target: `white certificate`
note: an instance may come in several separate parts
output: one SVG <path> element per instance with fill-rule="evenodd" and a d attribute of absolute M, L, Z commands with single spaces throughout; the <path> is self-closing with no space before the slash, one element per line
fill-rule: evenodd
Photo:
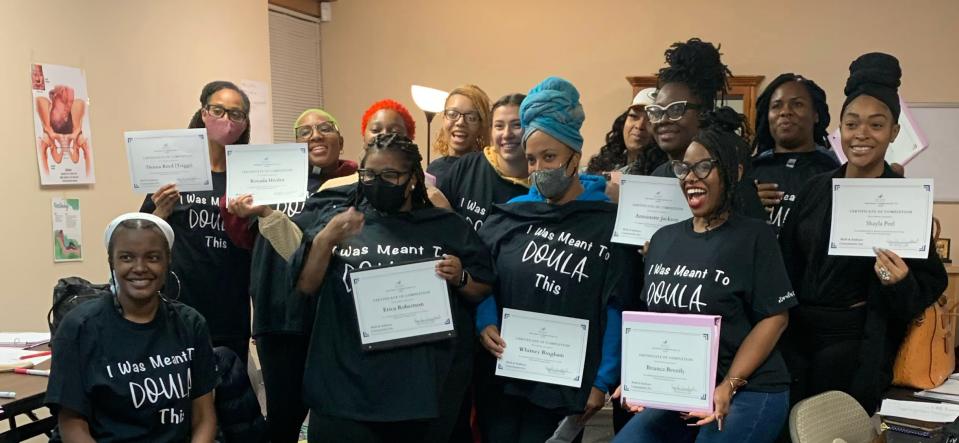
<path fill-rule="evenodd" d="M 507 343 L 502 356 L 497 362 L 495 374 L 501 376 L 567 386 L 581 388 L 588 336 L 589 320 L 504 308 L 501 330 L 501 337 Z"/>
<path fill-rule="evenodd" d="M 661 314 L 641 312 L 624 312 L 623 319 L 622 385 L 623 395 L 627 402 L 653 408 L 689 412 L 711 412 L 713 408 L 712 395 L 715 388 L 720 318 L 713 316 L 678 314 Z"/>
<path fill-rule="evenodd" d="M 304 201 L 307 197 L 308 175 L 308 162 L 307 145 L 303 143 L 290 143 L 288 144 L 256 145 L 230 145 L 226 147 L 227 171 L 227 197 L 233 198 L 243 194 L 252 194 L 255 206 Z"/>
<path fill-rule="evenodd" d="M 202 128 L 153 131 L 129 131 L 124 133 L 131 180 L 134 193 L 152 193 L 165 184 L 174 183 L 180 192 L 211 191 L 213 188 L 206 130 Z"/>
<path fill-rule="evenodd" d="M 354 271 L 350 274 L 361 342 L 364 350 L 380 349 L 450 338 L 455 335 L 447 282 L 436 274 L 435 267 L 438 260 L 431 259 L 406 264 Z"/>
<path fill-rule="evenodd" d="M 611 240 L 615 242 L 643 246 L 659 228 L 693 217 L 677 178 L 629 175 L 623 174 L 621 180 L 616 222 Z"/>
<path fill-rule="evenodd" d="M 891 250 L 903 258 L 928 258 L 930 245 L 934 189 L 932 179 L 833 179 L 833 195 L 829 255 L 875 257 L 874 247 Z"/>

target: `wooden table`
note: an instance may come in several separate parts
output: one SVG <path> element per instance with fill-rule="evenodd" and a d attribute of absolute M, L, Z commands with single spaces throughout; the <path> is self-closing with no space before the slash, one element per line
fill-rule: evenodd
<path fill-rule="evenodd" d="M 49 434 L 55 426 L 56 420 L 54 416 L 39 419 L 35 411 L 46 408 L 44 401 L 48 381 L 48 377 L 17 374 L 9 373 L 0 373 L 0 391 L 11 391 L 16 392 L 16 399 L 0 399 L 0 421 L 5 420 L 9 422 L 9 430 L 0 434 L 0 443 L 17 442 L 43 434 Z M 17 416 L 26 416 L 30 421 L 18 426 Z M 50 360 L 36 366 L 36 369 L 50 369 Z M 49 349 L 45 344 L 36 348 L 41 351 Z"/>

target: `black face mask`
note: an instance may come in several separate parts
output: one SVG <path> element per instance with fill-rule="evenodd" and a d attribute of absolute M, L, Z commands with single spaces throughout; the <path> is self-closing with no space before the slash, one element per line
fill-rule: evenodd
<path fill-rule="evenodd" d="M 395 213 L 402 207 L 406 199 L 405 192 L 410 179 L 408 179 L 401 184 L 395 184 L 381 179 L 377 177 L 370 183 L 366 183 L 360 182 L 361 191 L 366 200 L 378 211 L 386 213 Z"/>

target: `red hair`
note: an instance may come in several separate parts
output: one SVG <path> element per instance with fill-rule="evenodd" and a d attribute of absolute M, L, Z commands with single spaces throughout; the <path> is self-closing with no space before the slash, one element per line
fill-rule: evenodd
<path fill-rule="evenodd" d="M 369 121 L 376 112 L 386 109 L 396 112 L 400 115 L 406 127 L 409 140 L 415 140 L 415 121 L 405 106 L 391 99 L 385 99 L 376 102 L 367 109 L 362 116 L 361 129 L 361 135 L 364 135 Z"/>

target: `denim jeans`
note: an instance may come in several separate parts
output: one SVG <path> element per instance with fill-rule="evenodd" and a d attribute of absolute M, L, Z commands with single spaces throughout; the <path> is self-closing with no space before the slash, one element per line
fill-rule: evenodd
<path fill-rule="evenodd" d="M 710 443 L 724 442 L 734 443 L 770 443 L 776 440 L 788 418 L 789 406 L 789 392 L 773 393 L 742 391 L 734 396 L 723 424 L 723 430 L 719 431 L 715 422 L 699 427 L 686 425 L 695 421 L 682 421 L 678 412 L 652 409 L 647 409 L 635 415 L 615 437 L 612 443 L 640 443 L 661 442 L 668 443 L 681 442 Z"/>

